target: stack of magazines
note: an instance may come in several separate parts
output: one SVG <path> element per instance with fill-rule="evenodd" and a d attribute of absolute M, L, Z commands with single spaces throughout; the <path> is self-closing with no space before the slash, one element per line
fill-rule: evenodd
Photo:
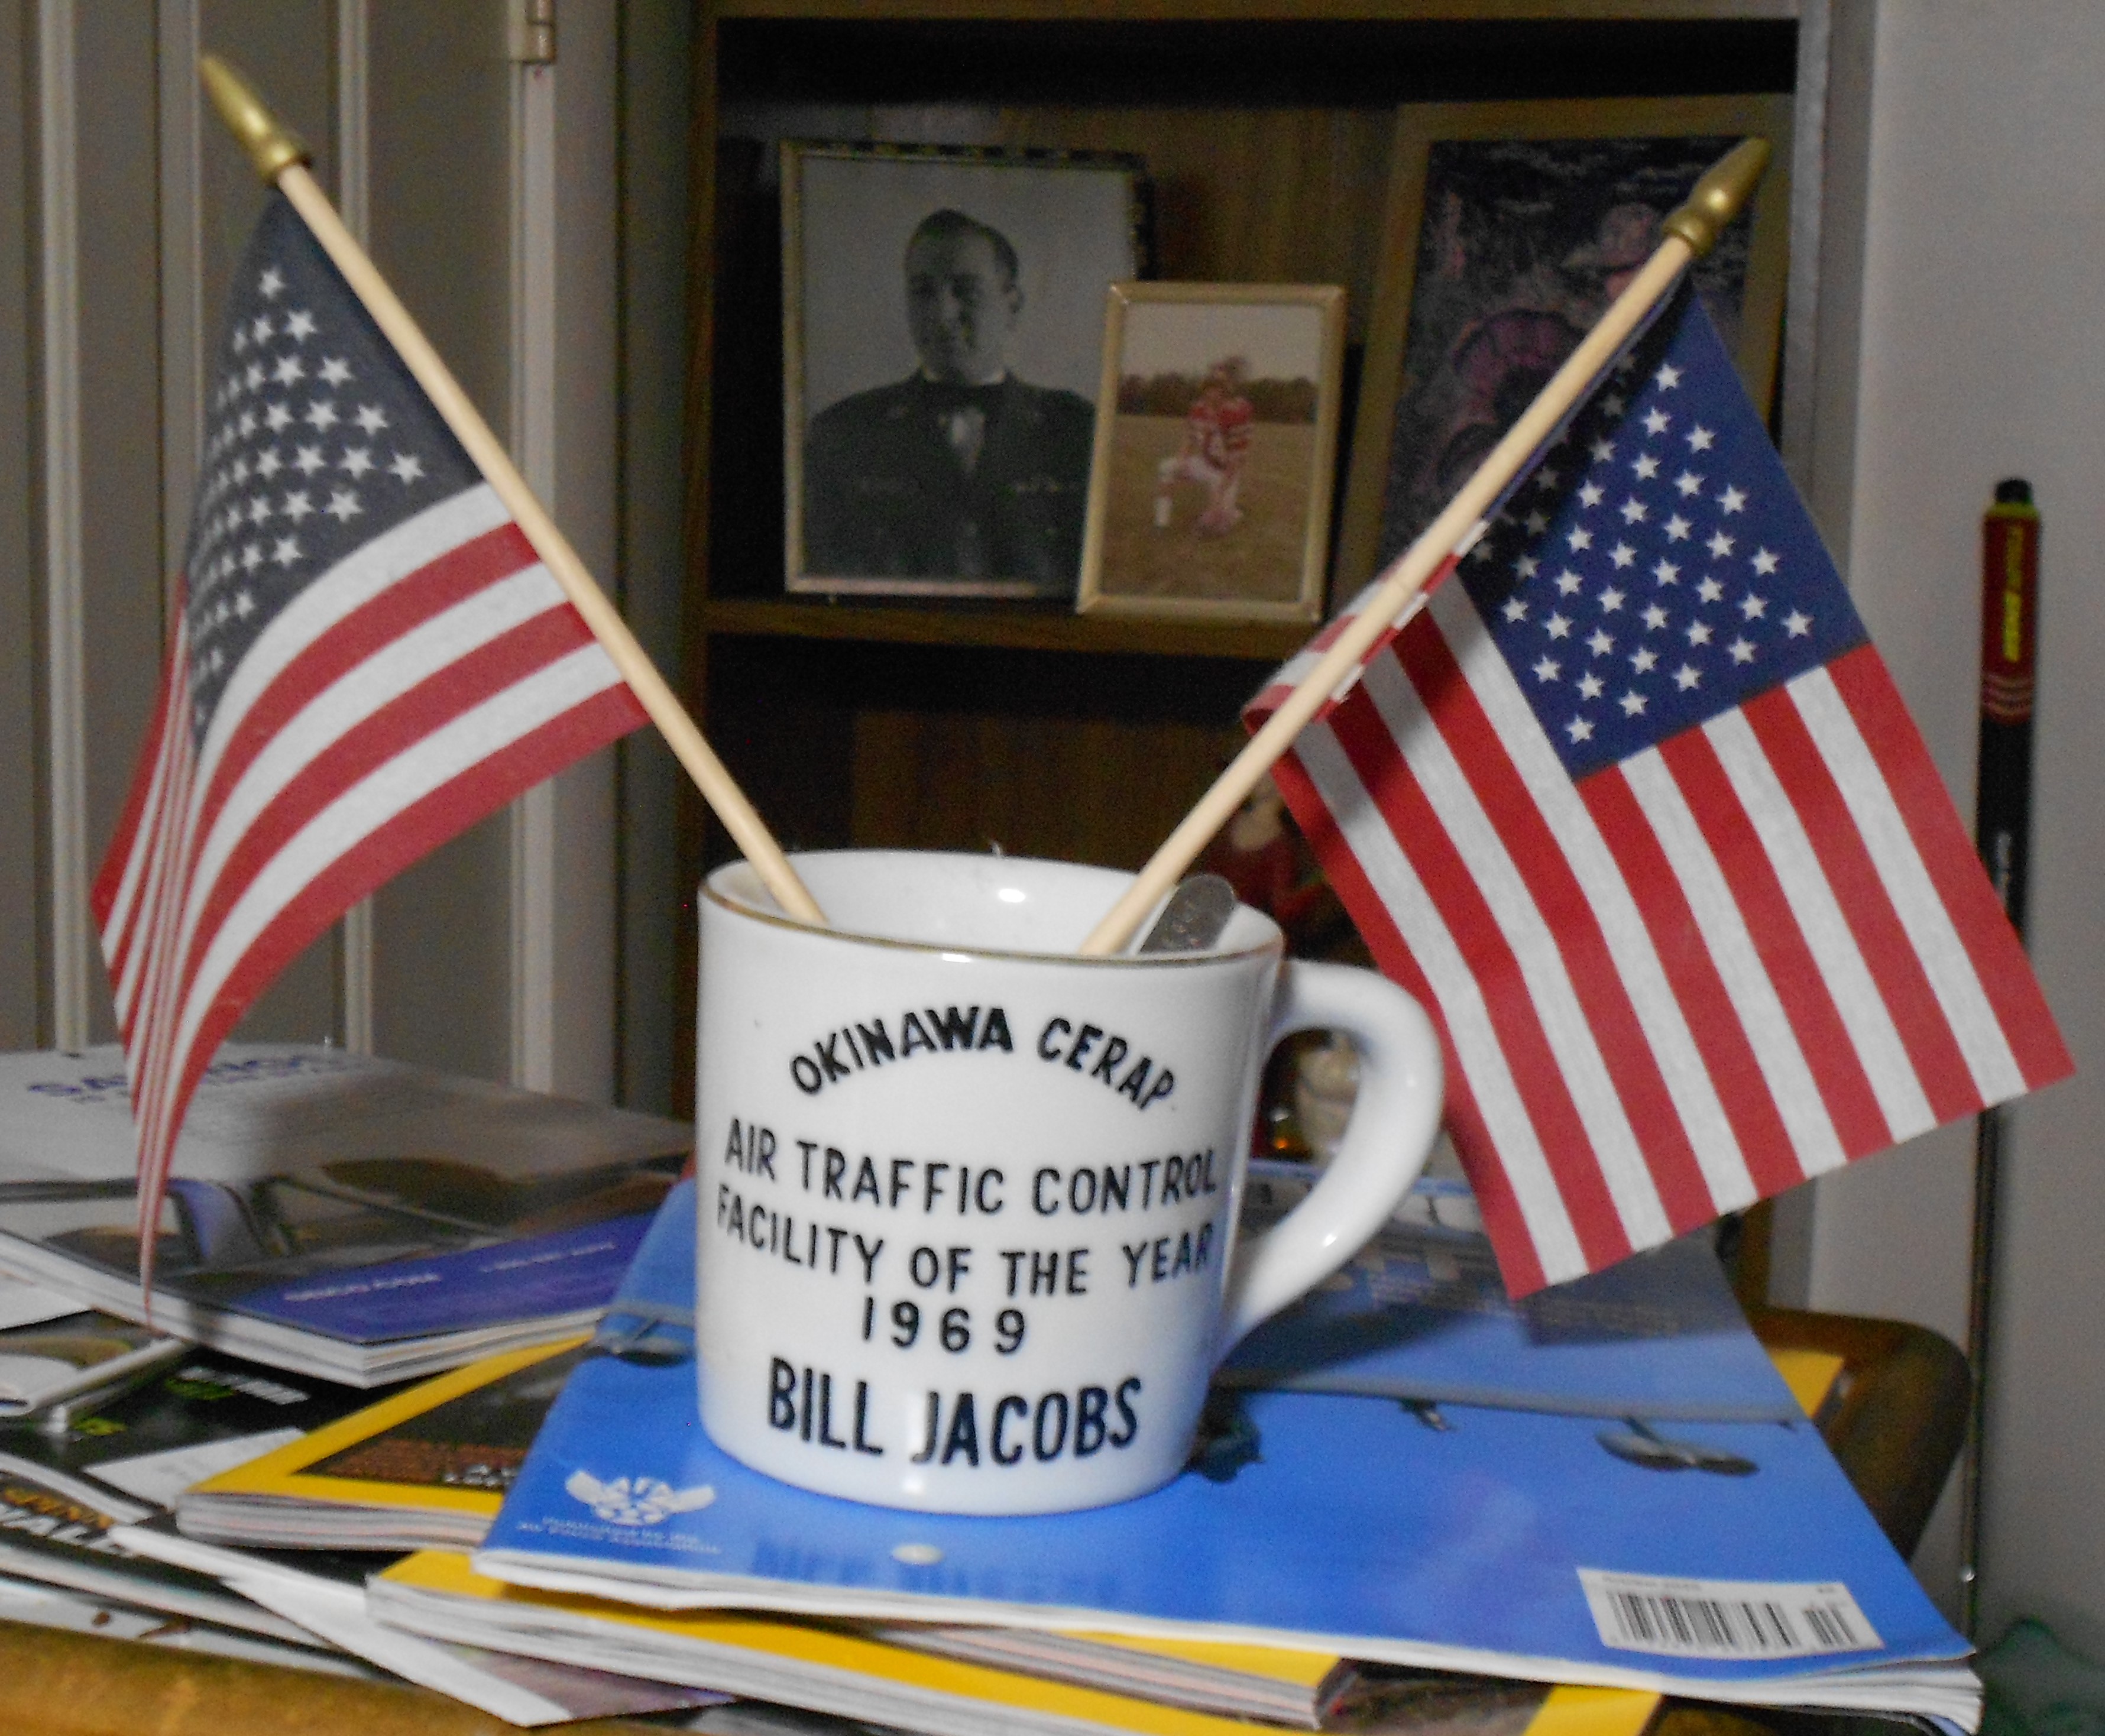
<path fill-rule="evenodd" d="M 372 1403 L 373 1394 L 178 1343 L 176 1353 L 123 1389 L 0 1424 L 0 1617 L 333 1673 L 393 1675 L 434 1687 L 514 1721 L 535 1724 L 604 1714 L 693 1707 L 726 1699 L 722 1694 L 424 1639 L 371 1622 L 365 1612 L 364 1582 L 396 1559 L 392 1555 L 300 1554 L 289 1573 L 262 1553 L 196 1564 L 132 1548 L 123 1537 L 172 1523 L 169 1510 L 195 1482 L 309 1438 Z M 11 1343 L 36 1327 L 0 1334 L 0 1361 Z"/>
<path fill-rule="evenodd" d="M 1749 1331 L 1706 1246 L 1686 1242 L 1515 1305 L 1504 1297 L 1487 1245 L 1436 1210 L 1394 1224 L 1333 1284 L 1258 1331 L 1222 1373 L 1191 1468 L 1164 1490 L 1112 1508 L 1038 1519 L 977 1519 L 873 1509 L 780 1485 L 718 1453 L 698 1426 L 691 1340 L 694 1201 L 689 1183 L 671 1193 L 589 1341 L 496 1358 L 329 1421 L 176 1497 L 175 1513 L 114 1530 L 121 1547 L 221 1585 L 392 1669 L 387 1647 L 409 1640 L 598 1672 L 593 1682 L 738 1698 L 677 1715 L 695 1729 L 839 1729 L 838 1720 L 954 1736 L 1258 1732 L 1267 1727 L 1542 1736 L 1637 1736 L 1666 1693 L 1730 1703 L 1907 1716 L 1958 1731 L 1978 1728 L 1981 1695 L 1964 1640 L 1941 1620 L 1848 1484 L 1808 1419 L 1835 1365 L 1780 1371 Z M 1295 1180 L 1274 1171 L 1249 1190 L 1258 1214 L 1290 1204 Z"/>
<path fill-rule="evenodd" d="M 352 1385 L 371 1386 L 590 1330 L 691 1148 L 689 1125 L 312 1045 L 227 1045 L 209 1066 L 186 1119 L 157 1232 L 154 1327 L 162 1333 Z M 0 1270 L 112 1316 L 141 1320 L 134 1134 L 120 1051 L 0 1055 Z"/>

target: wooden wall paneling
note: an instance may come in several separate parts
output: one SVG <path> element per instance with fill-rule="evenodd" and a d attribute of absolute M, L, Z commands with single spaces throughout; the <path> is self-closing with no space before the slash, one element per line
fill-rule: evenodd
<path fill-rule="evenodd" d="M 1137 867 L 1208 784 L 1237 744 L 1236 712 L 1264 667 L 1225 659 L 1070 655 L 922 647 L 867 647 L 850 677 L 854 714 L 851 774 L 851 838 L 856 844 L 1008 852 Z"/>
<path fill-rule="evenodd" d="M 1105 718 L 886 709 L 859 711 L 853 724 L 852 840 L 860 846 L 981 851 L 999 847 L 1006 854 L 1070 859 L 1131 869 L 1139 867 L 1208 785 L 1237 745 L 1238 732 L 1215 723 L 1164 719 L 1134 723 Z"/>
<path fill-rule="evenodd" d="M 1005 109 L 999 118 L 1003 142 L 1026 147 L 1061 147 L 1134 152 L 1146 159 L 1153 189 L 1156 275 L 1171 280 L 1337 284 L 1347 289 L 1348 331 L 1358 342 L 1373 292 L 1380 235 L 1377 220 L 1387 186 L 1394 119 L 1393 109 L 1036 107 Z"/>
<path fill-rule="evenodd" d="M 37 696 L 39 879 L 37 921 L 42 939 L 44 1028 L 50 1040 L 75 1048 L 91 1039 L 91 946 L 87 930 L 85 722 L 79 391 L 78 115 L 74 96 L 77 53 L 72 0 L 39 0 L 34 10 L 34 78 L 25 78 L 34 114 L 34 267 L 36 464 L 30 503 L 38 532 L 32 553 Z"/>
<path fill-rule="evenodd" d="M 791 638 L 713 638 L 708 647 L 706 732 L 724 762 L 787 849 L 840 848 L 851 842 L 850 786 L 855 687 L 869 648 L 850 645 L 816 645 Z M 702 872 L 732 854 L 727 835 L 711 819 Z"/>
<path fill-rule="evenodd" d="M 713 635 L 708 646 L 709 733 L 728 766 L 789 848 L 889 847 L 1003 851 L 1138 866 L 1216 774 L 1241 739 L 1236 715 L 1267 667 L 1239 660 L 1012 651 L 972 647 Z M 711 866 L 729 855 L 728 841 L 713 828 L 707 847 Z"/>

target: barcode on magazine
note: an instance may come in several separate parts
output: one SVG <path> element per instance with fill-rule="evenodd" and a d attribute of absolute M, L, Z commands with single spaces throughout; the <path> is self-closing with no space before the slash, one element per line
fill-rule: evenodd
<path fill-rule="evenodd" d="M 1733 1661 L 1797 1658 L 1883 1649 L 1884 1643 L 1844 1584 L 1687 1580 L 1580 1568 L 1578 1571 L 1602 1641 L 1607 1647 L 1665 1656 Z"/>

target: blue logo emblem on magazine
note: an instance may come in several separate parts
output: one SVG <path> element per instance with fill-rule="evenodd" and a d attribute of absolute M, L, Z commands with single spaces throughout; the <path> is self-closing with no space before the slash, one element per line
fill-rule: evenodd
<path fill-rule="evenodd" d="M 581 1468 L 571 1474 L 564 1484 L 566 1492 L 591 1509 L 596 1517 L 609 1523 L 629 1527 L 655 1526 L 676 1514 L 696 1510 L 708 1506 L 717 1497 L 714 1488 L 705 1484 L 677 1490 L 661 1480 L 648 1477 L 620 1478 L 604 1483 Z"/>

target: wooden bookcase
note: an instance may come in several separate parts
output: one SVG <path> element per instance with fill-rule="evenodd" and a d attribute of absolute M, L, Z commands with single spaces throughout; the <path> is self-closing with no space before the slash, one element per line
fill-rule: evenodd
<path fill-rule="evenodd" d="M 990 848 L 1137 866 L 1238 744 L 1240 704 L 1306 636 L 1300 628 L 1084 619 L 1056 608 L 829 602 L 783 596 L 780 223 L 773 148 L 782 137 L 861 137 L 1134 151 L 1146 160 L 1152 190 L 1155 275 L 1168 280 L 1341 283 L 1349 296 L 1345 446 L 1374 284 L 1397 105 L 1414 101 L 1773 92 L 1792 88 L 1797 51 L 1792 0 L 1153 0 L 1124 5 L 1100 0 L 722 0 L 701 6 L 697 34 L 686 678 L 709 737 L 787 845 Z M 731 848 L 696 803 L 683 832 L 689 885 Z"/>

